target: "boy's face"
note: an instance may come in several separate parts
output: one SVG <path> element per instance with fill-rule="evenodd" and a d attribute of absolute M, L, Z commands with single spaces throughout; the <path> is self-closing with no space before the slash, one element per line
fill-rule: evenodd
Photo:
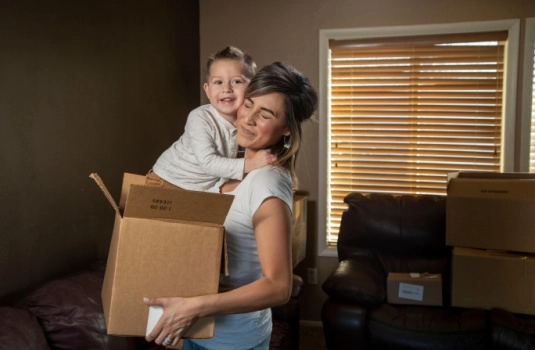
<path fill-rule="evenodd" d="M 240 63 L 234 60 L 225 59 L 223 60 L 218 60 L 212 63 L 209 74 L 208 82 L 204 84 L 204 91 L 212 106 L 227 120 L 234 122 L 236 118 L 238 108 L 243 104 L 246 88 L 249 82 L 242 74 L 242 68 Z"/>

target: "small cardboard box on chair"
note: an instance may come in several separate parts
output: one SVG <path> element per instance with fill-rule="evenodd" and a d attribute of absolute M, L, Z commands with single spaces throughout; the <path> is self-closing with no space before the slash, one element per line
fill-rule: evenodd
<path fill-rule="evenodd" d="M 102 299 L 107 330 L 108 334 L 124 336 L 146 336 L 149 307 L 143 303 L 143 297 L 166 297 L 181 296 L 186 297 L 218 293 L 220 271 L 226 271 L 226 256 L 224 248 L 224 231 L 223 224 L 234 197 L 229 195 L 144 186 L 144 176 L 124 173 L 121 198 L 118 206 L 97 173 L 90 175 L 97 183 L 116 212 L 102 292 Z M 214 326 L 214 318 L 200 318 L 186 334 L 185 338 L 209 338 L 213 336 Z"/>
<path fill-rule="evenodd" d="M 442 279 L 441 274 L 417 273 L 399 273 L 389 272 L 387 279 L 387 299 L 388 303 L 395 304 L 420 305 L 441 306 L 443 302 L 442 297 Z"/>

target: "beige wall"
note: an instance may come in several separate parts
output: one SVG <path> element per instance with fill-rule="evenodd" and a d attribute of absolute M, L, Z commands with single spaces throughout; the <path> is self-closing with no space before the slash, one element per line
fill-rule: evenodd
<path fill-rule="evenodd" d="M 324 29 L 390 26 L 478 21 L 535 17 L 535 1 L 531 0 L 338 0 L 334 1 L 322 0 L 273 0 L 267 1 L 239 0 L 216 1 L 212 0 L 200 0 L 200 60 L 202 67 L 210 53 L 230 44 L 235 45 L 249 52 L 260 67 L 276 60 L 291 63 L 309 77 L 314 86 L 319 87 L 319 30 Z M 306 277 L 306 267 L 318 267 L 319 284 L 316 286 L 306 285 L 302 319 L 316 321 L 320 320 L 320 308 L 325 296 L 321 289 L 321 284 L 336 265 L 337 261 L 333 258 L 317 257 L 316 253 L 318 180 L 318 124 L 310 123 L 304 127 L 304 137 L 298 168 L 301 190 L 309 192 L 309 225 L 307 259 L 295 269 L 301 276 Z"/>
<path fill-rule="evenodd" d="M 91 172 L 99 172 L 117 199 L 123 172 L 145 173 L 164 149 L 182 133 L 187 113 L 199 104 L 199 68 L 198 1 L 85 0 L 65 1 L 0 0 L 0 216 L 0 299 L 52 277 L 70 272 L 106 258 L 115 213 L 93 181 L 88 177 Z"/>

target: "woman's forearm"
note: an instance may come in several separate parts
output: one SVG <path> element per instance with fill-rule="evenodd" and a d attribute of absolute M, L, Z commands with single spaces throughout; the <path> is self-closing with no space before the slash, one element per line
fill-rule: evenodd
<path fill-rule="evenodd" d="M 286 303 L 290 297 L 292 285 L 291 282 L 291 271 L 282 278 L 277 278 L 277 280 L 272 280 L 265 277 L 251 283 L 230 291 L 217 294 L 195 297 L 191 301 L 195 306 L 195 317 L 217 316 L 230 314 L 251 312 L 260 310 Z"/>

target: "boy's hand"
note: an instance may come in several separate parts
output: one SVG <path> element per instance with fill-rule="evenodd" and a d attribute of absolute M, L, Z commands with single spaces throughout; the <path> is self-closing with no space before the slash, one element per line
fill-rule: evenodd
<path fill-rule="evenodd" d="M 245 158 L 244 173 L 248 173 L 256 169 L 272 163 L 277 159 L 275 155 L 271 154 L 269 149 L 265 149 L 263 150 L 259 150 L 253 157 L 249 158 Z"/>

